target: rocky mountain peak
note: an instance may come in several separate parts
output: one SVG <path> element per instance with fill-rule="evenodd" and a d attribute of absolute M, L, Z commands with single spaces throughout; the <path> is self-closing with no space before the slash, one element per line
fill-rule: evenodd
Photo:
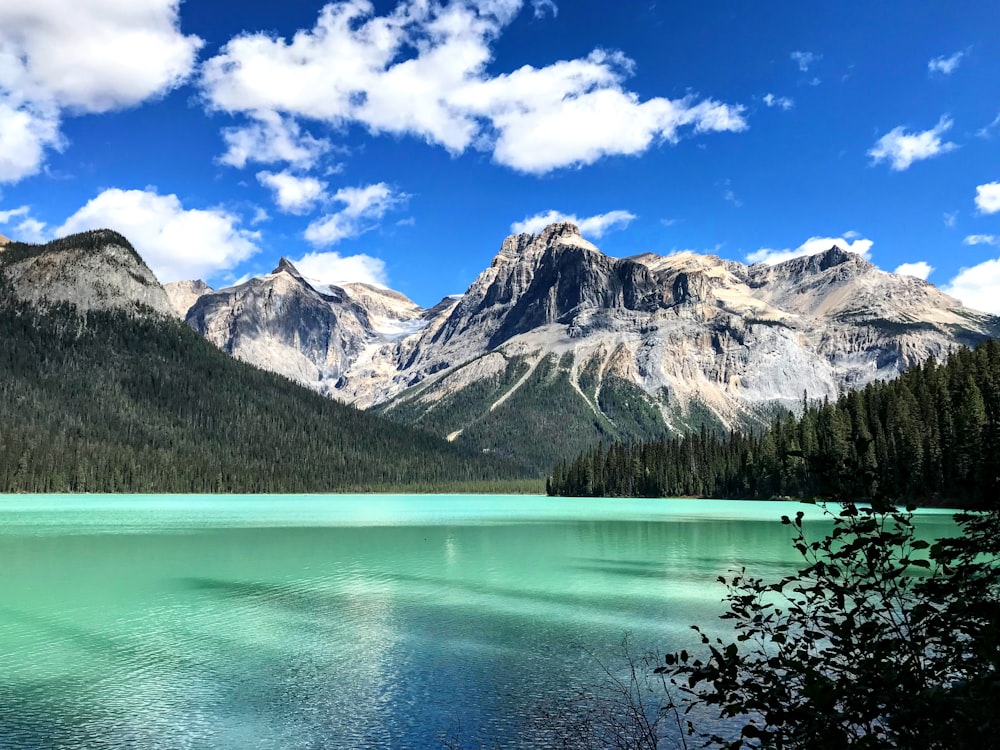
<path fill-rule="evenodd" d="M 837 246 L 833 246 L 829 249 L 817 254 L 792 259 L 771 267 L 782 275 L 789 276 L 821 273 L 837 266 L 846 266 L 859 271 L 866 271 L 875 267 L 859 254 L 847 251 Z"/>
<path fill-rule="evenodd" d="M 534 263 L 549 249 L 560 247 L 574 247 L 599 252 L 598 248 L 581 236 L 579 229 L 575 224 L 568 222 L 559 222 L 547 226 L 538 234 L 530 234 L 524 233 L 508 236 L 502 244 L 500 251 L 491 264 L 492 268 L 506 264 L 528 261 Z"/>
<path fill-rule="evenodd" d="M 12 241 L 4 235 L 0 235 L 0 246 L 2 246 L 10 243 Z"/>
<path fill-rule="evenodd" d="M 91 310 L 124 310 L 135 313 L 151 312 L 172 316 L 173 310 L 165 292 L 153 273 L 126 238 L 113 230 L 99 229 L 76 234 L 41 245 L 8 243 L 0 255 L 0 269 L 11 283 L 14 294 L 25 301 L 54 303 L 65 302 L 72 304 L 81 314 Z"/>
<path fill-rule="evenodd" d="M 282 255 L 277 266 L 271 273 L 272 275 L 282 273 L 286 273 L 298 279 L 303 279 L 302 275 L 290 260 Z"/>

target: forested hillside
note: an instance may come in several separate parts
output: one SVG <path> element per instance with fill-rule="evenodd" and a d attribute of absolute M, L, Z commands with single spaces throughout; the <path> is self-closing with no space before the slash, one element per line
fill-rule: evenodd
<path fill-rule="evenodd" d="M 619 444 L 593 449 L 569 463 L 556 465 L 548 484 L 550 494 L 574 496 L 698 496 L 728 498 L 764 499 L 783 496 L 906 502 L 977 508 L 1000 499 L 1000 344 L 990 340 L 973 350 L 957 349 L 943 366 L 932 359 L 890 382 L 872 384 L 832 402 L 809 405 L 799 419 L 791 415 L 775 419 L 769 429 L 749 436 L 735 432 L 722 436 L 705 430 L 682 437 L 627 446 Z"/>
<path fill-rule="evenodd" d="M 427 434 L 326 399 L 286 380 L 230 358 L 183 324 L 158 316 L 139 316 L 113 311 L 92 311 L 81 317 L 69 304 L 48 306 L 44 311 L 13 299 L 9 286 L 0 290 L 0 492 L 320 492 L 487 480 L 494 481 L 522 476 L 524 472 L 508 463 L 449 444 Z"/>

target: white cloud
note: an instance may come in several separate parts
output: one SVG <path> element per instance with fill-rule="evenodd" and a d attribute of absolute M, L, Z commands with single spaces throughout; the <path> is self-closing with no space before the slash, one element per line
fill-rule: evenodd
<path fill-rule="evenodd" d="M 8 224 L 13 218 L 26 216 L 30 214 L 30 207 L 26 205 L 14 209 L 10 209 L 5 211 L 0 211 L 0 224 Z"/>
<path fill-rule="evenodd" d="M 778 107 L 783 110 L 787 111 L 794 107 L 794 102 L 791 98 L 783 96 L 778 97 L 771 93 L 767 93 L 762 99 L 767 107 Z"/>
<path fill-rule="evenodd" d="M 273 191 L 276 204 L 284 212 L 295 214 L 301 214 L 308 213 L 314 205 L 325 197 L 326 183 L 311 177 L 301 177 L 294 175 L 286 170 L 279 173 L 264 171 L 258 172 L 256 176 L 259 182 Z"/>
<path fill-rule="evenodd" d="M 957 148 L 956 144 L 949 142 L 942 142 L 941 137 L 952 125 L 952 119 L 943 115 L 936 126 L 930 130 L 913 133 L 905 132 L 903 126 L 897 127 L 879 139 L 874 147 L 867 152 L 872 158 L 873 165 L 888 160 L 892 169 L 898 172 L 907 169 L 912 163 L 946 153 Z"/>
<path fill-rule="evenodd" d="M 965 54 L 965 51 L 959 51 L 949 56 L 942 56 L 931 59 L 927 65 L 929 73 L 934 74 L 949 75 L 955 71 L 959 66 L 961 61 Z"/>
<path fill-rule="evenodd" d="M 896 274 L 912 276 L 922 280 L 926 280 L 934 268 L 926 262 L 920 261 L 918 262 L 901 264 L 892 272 Z"/>
<path fill-rule="evenodd" d="M 12 183 L 36 173 L 41 169 L 46 149 L 62 149 L 63 140 L 59 132 L 59 119 L 50 107 L 41 109 L 26 103 L 17 104 L 3 94 L 2 82 L 0 82 L 0 183 Z"/>
<path fill-rule="evenodd" d="M 822 55 L 806 51 L 793 51 L 790 55 L 791 60 L 795 62 L 801 72 L 807 72 L 813 63 L 817 62 L 822 59 Z"/>
<path fill-rule="evenodd" d="M 964 244 L 972 246 L 979 245 L 1000 245 L 1000 238 L 993 235 L 980 234 L 968 235 L 964 240 Z"/>
<path fill-rule="evenodd" d="M 292 262 L 305 277 L 327 284 L 338 285 L 355 282 L 386 286 L 388 282 L 384 261 L 364 254 L 342 256 L 336 252 L 312 252 Z"/>
<path fill-rule="evenodd" d="M 297 122 L 273 112 L 258 112 L 252 114 L 252 122 L 243 126 L 223 129 L 222 135 L 228 149 L 219 159 L 220 163 L 242 169 L 248 162 L 267 163 L 287 162 L 293 166 L 304 169 L 313 168 L 324 154 L 331 150 L 331 143 L 325 139 L 318 139 L 303 131 Z"/>
<path fill-rule="evenodd" d="M 207 277 L 217 272 L 230 269 L 257 252 L 257 233 L 241 229 L 239 218 L 221 209 L 184 209 L 176 195 L 160 195 L 154 190 L 123 190 L 115 188 L 105 190 L 75 213 L 54 233 L 58 236 L 98 228 L 112 228 L 127 237 L 161 282 Z"/>
<path fill-rule="evenodd" d="M 334 244 L 344 239 L 358 236 L 375 228 L 382 217 L 392 208 L 406 200 L 408 196 L 395 192 L 384 182 L 361 187 L 342 188 L 331 197 L 333 201 L 345 204 L 344 208 L 335 213 L 327 215 L 311 223 L 305 231 L 305 238 L 314 245 L 325 246 Z"/>
<path fill-rule="evenodd" d="M 60 113 L 98 113 L 133 106 L 176 87 L 190 74 L 202 41 L 195 36 L 181 34 L 179 27 L 179 4 L 177 0 L 35 0 L 0 3 L 0 181 L 13 182 L 39 171 L 47 148 L 59 148 L 63 142 L 58 130 Z"/>
<path fill-rule="evenodd" d="M 944 292 L 957 298 L 965 305 L 970 308 L 995 314 L 1000 314 L 1000 259 L 991 259 L 969 268 L 964 268 L 943 288 Z"/>
<path fill-rule="evenodd" d="M 975 203 L 980 212 L 986 214 L 992 214 L 1000 211 L 1000 182 L 991 182 L 976 187 L 977 195 L 976 193 Z"/>
<path fill-rule="evenodd" d="M 943 221 L 946 227 L 952 228 L 956 226 L 957 220 L 958 212 L 945 212 L 943 215 Z"/>
<path fill-rule="evenodd" d="M 794 258 L 813 255 L 824 252 L 834 247 L 857 254 L 866 259 L 870 259 L 870 253 L 873 241 L 861 238 L 850 241 L 844 238 L 812 237 L 797 248 L 793 249 L 776 249 L 762 248 L 747 255 L 746 259 L 748 263 L 764 263 L 768 265 L 774 265 Z"/>
<path fill-rule="evenodd" d="M 600 238 L 610 231 L 624 228 L 637 217 L 629 211 L 618 210 L 583 218 L 579 218 L 575 215 L 550 210 L 527 218 L 522 221 L 513 223 L 510 230 L 514 233 L 522 233 L 537 234 L 550 224 L 562 222 L 568 222 L 574 224 L 579 228 L 582 235 Z"/>
<path fill-rule="evenodd" d="M 402 0 L 390 14 L 379 16 L 366 0 L 339 0 L 326 5 L 313 29 L 299 31 L 290 41 L 260 33 L 236 36 L 203 66 L 201 85 L 210 108 L 257 117 L 261 111 L 320 121 L 336 127 L 359 123 L 371 132 L 413 136 L 457 154 L 473 148 L 492 152 L 495 161 L 523 172 L 544 173 L 557 168 L 589 164 L 605 156 L 638 154 L 659 142 L 675 143 L 684 132 L 744 131 L 743 108 L 693 96 L 674 100 L 658 97 L 644 100 L 623 86 L 635 66 L 624 55 L 597 50 L 586 57 L 560 61 L 539 69 L 528 65 L 495 77 L 486 72 L 498 37 L 524 4 L 523 0 L 456 0 L 448 5 L 416 0 Z"/>
<path fill-rule="evenodd" d="M 26 205 L 17 208 L 0 211 L 0 225 L 11 224 L 15 219 L 19 220 L 7 232 L 12 235 L 12 239 L 27 243 L 44 243 L 51 239 L 50 234 L 46 228 L 46 224 L 32 217 L 30 207 Z"/>

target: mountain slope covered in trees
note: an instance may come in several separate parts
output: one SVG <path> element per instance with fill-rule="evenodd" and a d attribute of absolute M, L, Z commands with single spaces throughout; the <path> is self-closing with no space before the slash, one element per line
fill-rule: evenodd
<path fill-rule="evenodd" d="M 73 304 L 43 300 L 33 303 L 18 295 L 5 271 L 11 263 L 36 258 L 54 250 L 48 246 L 24 246 L 14 243 L 0 255 L 0 492 L 322 492 L 476 481 L 496 482 L 525 475 L 519 467 L 322 397 L 285 379 L 230 358 L 182 323 L 147 310 L 93 309 L 81 314 Z"/>
<path fill-rule="evenodd" d="M 550 494 L 576 496 L 696 496 L 764 499 L 786 496 L 857 500 L 899 501 L 962 507 L 984 507 L 1000 498 L 1000 343 L 992 339 L 975 348 L 955 351 L 943 366 L 932 359 L 888 383 L 876 383 L 842 396 L 838 401 L 809 405 L 799 419 L 790 415 L 774 420 L 769 428 L 751 436 L 734 431 L 724 436 L 704 430 L 682 437 L 627 446 L 619 444 L 593 449 L 568 463 L 556 465 L 548 484 Z"/>

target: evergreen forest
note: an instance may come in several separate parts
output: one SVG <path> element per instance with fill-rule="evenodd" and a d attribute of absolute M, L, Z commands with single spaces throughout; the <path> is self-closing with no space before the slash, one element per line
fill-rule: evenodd
<path fill-rule="evenodd" d="M 123 312 L 90 312 L 82 316 L 69 304 L 48 305 L 43 309 L 16 300 L 9 286 L 0 280 L 0 492 L 250 492 L 273 493 L 356 491 L 411 487 L 422 491 L 475 485 L 481 492 L 514 488 L 528 473 L 516 464 L 449 443 L 426 433 L 327 399 L 283 378 L 230 358 L 180 322 L 153 315 L 130 315 Z M 25 252 L 15 244 L 4 253 Z"/>
<path fill-rule="evenodd" d="M 1000 497 L 1000 343 L 992 339 L 973 349 L 958 349 L 942 364 L 931 359 L 890 382 L 879 382 L 841 396 L 836 402 L 809 403 L 805 395 L 802 416 L 777 416 L 765 430 L 747 434 L 736 431 L 722 434 L 705 429 L 687 435 L 629 445 L 619 443 L 589 449 L 574 460 L 556 465 L 547 483 L 548 494 L 571 496 L 677 497 L 684 496 L 742 499 L 811 498 L 972 508 L 988 507 Z"/>

